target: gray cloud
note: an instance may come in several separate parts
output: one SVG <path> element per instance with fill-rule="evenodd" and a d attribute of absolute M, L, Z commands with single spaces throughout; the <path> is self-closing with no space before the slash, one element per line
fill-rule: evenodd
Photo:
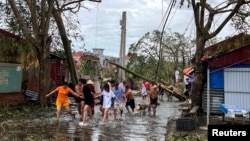
<path fill-rule="evenodd" d="M 81 9 L 79 13 L 79 17 L 81 26 L 81 30 L 84 36 L 84 43 L 75 43 L 81 46 L 81 44 L 85 44 L 85 49 L 92 52 L 92 48 L 104 48 L 104 54 L 117 57 L 119 56 L 120 40 L 121 30 L 120 21 L 122 17 L 122 12 L 126 11 L 127 15 L 127 19 L 126 26 L 127 24 L 126 37 L 126 52 L 131 44 L 137 42 L 145 33 L 150 32 L 154 30 L 163 30 L 159 28 L 161 24 L 164 14 L 168 7 L 170 0 L 165 0 L 162 7 L 162 0 L 102 0 L 101 4 L 87 1 L 83 4 L 91 10 Z M 171 11 L 171 15 L 169 16 L 166 29 L 171 29 L 171 33 L 172 32 L 184 33 L 188 27 L 190 35 L 194 28 L 194 24 L 191 20 L 193 16 L 192 9 L 184 6 L 181 10 L 176 3 L 176 8 Z M 192 25 L 188 26 L 191 22 Z M 74 50 L 78 50 L 77 48 Z"/>

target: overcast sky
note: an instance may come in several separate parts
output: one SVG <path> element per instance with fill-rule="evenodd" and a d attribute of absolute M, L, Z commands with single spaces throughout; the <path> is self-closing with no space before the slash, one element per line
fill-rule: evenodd
<path fill-rule="evenodd" d="M 100 48 L 104 49 L 104 55 L 119 57 L 120 44 L 121 38 L 121 28 L 120 21 L 122 18 L 122 14 L 124 10 L 127 14 L 126 19 L 126 52 L 128 52 L 128 49 L 131 44 L 137 42 L 145 33 L 150 32 L 154 30 L 162 30 L 162 22 L 164 15 L 169 8 L 170 0 L 102 0 L 101 3 L 86 1 L 83 4 L 91 10 L 81 9 L 79 13 L 79 17 L 81 26 L 81 31 L 84 36 L 84 42 L 86 50 L 92 52 L 93 48 Z M 185 6 L 180 9 L 177 1 L 174 9 L 172 10 L 165 28 L 165 31 L 173 33 L 173 32 L 177 32 L 183 34 L 184 32 L 186 36 L 194 36 L 194 26 L 192 9 Z M 227 28 L 218 36 L 231 36 L 233 33 L 232 29 Z M 77 42 L 78 46 L 82 46 L 83 42 Z M 74 48 L 76 51 L 81 50 L 78 48 Z"/>

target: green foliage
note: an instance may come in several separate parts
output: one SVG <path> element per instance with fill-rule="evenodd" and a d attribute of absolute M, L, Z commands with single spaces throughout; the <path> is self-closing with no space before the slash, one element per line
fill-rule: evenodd
<path fill-rule="evenodd" d="M 32 123 L 32 120 L 41 118 L 44 116 L 48 116 L 48 111 L 52 111 L 52 108 L 41 108 L 41 106 L 36 105 L 32 104 L 29 104 L 25 105 L 1 105 L 0 108 L 0 136 L 0 140 L 25 141 L 38 141 L 43 140 L 44 136 L 45 135 L 40 133 L 48 132 L 44 129 L 44 127 L 43 123 L 37 124 Z M 28 133 L 26 127 L 28 127 L 30 131 Z M 53 135 L 52 138 L 54 138 Z M 21 132 L 16 132 L 19 131 Z"/>
<path fill-rule="evenodd" d="M 250 24 L 249 11 L 250 7 L 249 4 L 244 4 L 246 5 L 241 6 L 240 10 L 232 17 L 232 20 L 231 25 L 239 32 L 248 33 L 249 35 L 249 29 L 250 25 L 249 22 Z"/>
<path fill-rule="evenodd" d="M 80 72 L 81 74 L 93 76 L 98 75 L 99 71 L 99 65 L 97 65 L 99 62 L 92 60 L 81 60 L 81 64 L 82 64 L 80 68 Z"/>
<path fill-rule="evenodd" d="M 139 75 L 152 80 L 155 80 L 156 76 L 156 72 L 158 76 L 156 81 L 162 80 L 172 83 L 174 79 L 174 66 L 181 66 L 180 70 L 188 64 L 190 59 L 191 59 L 191 55 L 190 51 L 193 47 L 192 43 L 190 39 L 178 33 L 174 33 L 170 35 L 164 32 L 162 42 L 162 50 L 159 49 L 158 45 L 160 41 L 161 32 L 156 30 L 151 33 L 146 33 L 138 42 L 131 45 L 129 49 L 129 53 L 130 59 L 126 67 L 130 70 L 134 72 Z M 159 71 L 157 72 L 157 66 Z M 159 64 L 159 68 L 157 65 Z M 180 65 L 183 64 L 183 66 Z"/>
<path fill-rule="evenodd" d="M 45 111 L 49 110 L 48 109 L 42 108 L 43 107 L 36 105 L 38 106 L 34 105 L 11 105 L 7 106 L 9 105 L 4 106 L 6 105 L 0 107 L 0 120 L 1 118 L 0 122 L 3 121 L 13 119 L 18 119 L 27 118 L 32 116 L 38 113 Z M 32 112 L 33 114 L 33 115 L 31 114 Z"/>
<path fill-rule="evenodd" d="M 20 61 L 19 58 L 22 55 L 28 58 L 24 59 L 24 60 L 28 61 L 28 60 L 32 61 L 35 56 L 32 56 L 31 52 L 32 48 L 30 44 L 21 39 L 14 39 L 9 37 L 3 36 L 5 35 L 0 35 L 0 44 L 1 52 L 0 50 L 1 59 L 0 59 L 2 62 L 11 63 L 22 63 L 17 61 Z"/>
<path fill-rule="evenodd" d="M 1 0 L 0 5 L 3 5 L 0 8 L 1 12 L 0 13 L 5 16 L 4 17 L 1 21 L 3 23 L 7 26 L 8 29 L 14 33 L 19 34 L 17 35 L 21 36 L 23 35 L 19 24 L 17 24 L 18 22 L 14 15 L 12 10 L 8 2 L 9 1 L 2 2 Z M 29 9 L 28 11 L 27 5 L 25 5 L 23 0 L 16 0 L 15 2 L 18 9 L 20 13 L 24 18 L 24 21 L 27 26 L 31 31 L 31 20 L 29 19 L 30 15 L 31 15 Z"/>
<path fill-rule="evenodd" d="M 201 137 L 197 134 L 188 134 L 184 133 L 186 134 L 173 134 L 170 140 L 171 141 L 207 141 L 206 137 Z"/>

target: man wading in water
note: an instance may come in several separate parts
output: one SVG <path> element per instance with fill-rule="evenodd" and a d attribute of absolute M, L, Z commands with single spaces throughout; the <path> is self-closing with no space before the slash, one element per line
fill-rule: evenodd
<path fill-rule="evenodd" d="M 129 114 L 130 113 L 131 113 L 128 106 L 130 106 L 130 107 L 132 111 L 132 113 L 134 113 L 135 103 L 134 97 L 131 89 L 128 85 L 125 85 L 125 93 L 126 105 L 125 106 Z"/>
<path fill-rule="evenodd" d="M 148 108 L 149 115 L 151 115 L 151 107 L 153 110 L 153 116 L 157 115 L 156 114 L 156 111 L 158 99 L 158 87 L 157 85 L 153 85 L 152 88 L 151 86 L 148 92 L 148 101 L 149 99 L 148 103 L 149 101 Z"/>

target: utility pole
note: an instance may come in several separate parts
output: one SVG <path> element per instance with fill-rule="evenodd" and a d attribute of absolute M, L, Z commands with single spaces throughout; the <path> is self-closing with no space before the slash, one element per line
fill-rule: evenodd
<path fill-rule="evenodd" d="M 120 20 L 121 30 L 121 37 L 120 52 L 120 64 L 123 68 L 125 65 L 125 54 L 126 50 L 125 52 L 126 46 L 126 13 L 127 12 L 123 11 L 122 16 L 122 20 Z M 121 81 L 125 80 L 125 71 L 121 69 L 119 69 L 118 77 L 118 81 L 120 78 L 120 82 Z"/>

